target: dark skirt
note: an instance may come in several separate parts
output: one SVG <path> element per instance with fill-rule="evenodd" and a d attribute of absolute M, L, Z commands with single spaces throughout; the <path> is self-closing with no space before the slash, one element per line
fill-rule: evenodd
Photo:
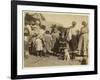
<path fill-rule="evenodd" d="M 58 38 L 55 43 L 53 49 L 52 47 L 52 51 L 56 52 L 57 54 L 59 50 L 59 43 Z"/>
<path fill-rule="evenodd" d="M 74 51 L 75 50 L 78 48 L 78 37 L 73 35 L 71 40 L 69 42 L 69 46 L 70 50 Z"/>

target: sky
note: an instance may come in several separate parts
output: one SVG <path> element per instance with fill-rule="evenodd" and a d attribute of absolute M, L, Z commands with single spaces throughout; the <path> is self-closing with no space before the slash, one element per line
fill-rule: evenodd
<path fill-rule="evenodd" d="M 88 21 L 89 23 L 89 14 L 79 13 L 66 13 L 52 12 L 37 12 L 31 11 L 27 11 L 25 12 L 34 13 L 42 13 L 42 14 L 46 19 L 47 22 L 51 22 L 61 24 L 65 27 L 67 28 L 68 27 L 72 25 L 72 21 L 76 21 L 77 23 L 76 28 L 80 30 L 80 29 L 82 26 L 81 24 L 83 20 L 84 21 L 88 22 L 86 23 L 89 24 Z"/>
<path fill-rule="evenodd" d="M 61 24 L 65 27 L 67 27 L 71 26 L 72 22 L 72 21 L 76 21 L 77 23 L 76 28 L 80 28 L 79 29 L 83 26 L 81 25 L 82 21 L 86 21 L 88 25 L 89 20 L 88 22 L 89 14 L 83 14 L 69 13 L 54 13 L 48 12 L 44 12 L 42 13 L 48 22 L 53 22 Z"/>

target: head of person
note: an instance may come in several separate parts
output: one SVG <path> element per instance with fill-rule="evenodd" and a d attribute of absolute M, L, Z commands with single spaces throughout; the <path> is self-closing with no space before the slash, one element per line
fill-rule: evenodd
<path fill-rule="evenodd" d="M 50 30 L 49 32 L 48 30 L 44 33 L 49 34 L 50 34 Z"/>
<path fill-rule="evenodd" d="M 66 37 L 65 36 L 65 34 L 66 33 L 63 32 L 59 33 L 59 36 L 62 38 Z"/>
<path fill-rule="evenodd" d="M 36 20 L 35 23 L 35 25 L 40 25 L 40 21 L 38 20 Z"/>
<path fill-rule="evenodd" d="M 36 36 L 37 39 L 41 39 L 41 36 L 39 35 Z"/>
<path fill-rule="evenodd" d="M 44 30 L 46 29 L 46 26 L 45 25 L 41 25 L 40 28 Z"/>
<path fill-rule="evenodd" d="M 74 20 L 72 23 L 72 27 L 75 27 L 76 26 L 76 22 Z"/>
<path fill-rule="evenodd" d="M 82 21 L 82 24 L 85 28 L 87 25 L 88 24 L 84 21 Z"/>
<path fill-rule="evenodd" d="M 29 35 L 29 30 L 26 28 L 24 28 L 24 35 L 27 36 Z"/>
<path fill-rule="evenodd" d="M 34 20 L 33 22 L 32 20 L 30 23 L 31 26 L 34 26 L 35 24 Z"/>
<path fill-rule="evenodd" d="M 35 26 L 31 26 L 31 29 L 34 31 L 36 31 L 37 27 Z"/>
<path fill-rule="evenodd" d="M 31 36 L 34 38 L 35 38 L 39 35 L 35 33 Z"/>
<path fill-rule="evenodd" d="M 57 25 L 53 24 L 51 26 L 51 33 L 54 33 L 54 30 L 56 26 Z"/>

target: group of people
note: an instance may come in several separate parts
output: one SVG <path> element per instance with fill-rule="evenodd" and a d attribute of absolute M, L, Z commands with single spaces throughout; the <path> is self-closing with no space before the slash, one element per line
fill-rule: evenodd
<path fill-rule="evenodd" d="M 80 55 L 84 57 L 84 56 L 88 56 L 88 31 L 87 24 L 84 20 L 81 25 L 83 26 L 80 30 L 80 31 L 76 29 L 76 27 L 77 23 L 74 21 L 72 22 L 72 26 L 71 26 L 67 28 L 64 28 L 62 25 L 62 30 L 58 30 L 57 26 L 56 25 L 52 25 L 52 26 L 48 28 L 48 26 L 42 25 L 41 24 L 39 21 L 35 21 L 37 22 L 33 22 L 30 24 L 25 25 L 24 30 L 24 52 L 25 56 L 29 56 L 30 54 L 34 54 L 32 55 L 43 57 L 41 56 L 48 57 L 51 55 L 56 56 L 61 59 L 69 61 L 70 59 L 74 59 L 75 55 Z"/>

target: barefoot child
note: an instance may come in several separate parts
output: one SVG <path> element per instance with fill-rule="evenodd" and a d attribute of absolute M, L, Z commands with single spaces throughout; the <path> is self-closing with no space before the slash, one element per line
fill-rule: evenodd
<path fill-rule="evenodd" d="M 36 50 L 37 56 L 40 56 L 41 58 L 43 50 L 43 45 L 42 40 L 40 36 L 37 36 L 35 43 L 36 45 Z"/>

